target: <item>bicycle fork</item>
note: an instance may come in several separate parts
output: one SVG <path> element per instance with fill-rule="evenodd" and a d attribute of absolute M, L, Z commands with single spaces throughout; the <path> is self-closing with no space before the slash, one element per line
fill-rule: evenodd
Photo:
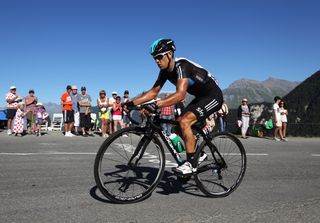
<path fill-rule="evenodd" d="M 151 135 L 154 133 L 150 132 L 146 134 L 145 134 L 140 141 L 137 146 L 133 154 L 129 160 L 128 162 L 128 166 L 131 167 L 135 167 L 139 164 L 138 163 L 142 158 L 145 152 L 148 145 L 152 139 Z M 139 157 L 134 161 L 136 162 L 132 163 L 134 159 L 139 153 Z"/>

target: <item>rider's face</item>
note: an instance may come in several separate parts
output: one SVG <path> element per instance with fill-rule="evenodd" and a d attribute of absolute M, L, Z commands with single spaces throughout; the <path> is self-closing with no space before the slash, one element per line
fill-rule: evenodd
<path fill-rule="evenodd" d="M 164 55 L 163 56 L 161 59 L 157 58 L 154 58 L 156 63 L 160 69 L 160 70 L 167 69 L 169 65 L 169 58 L 171 58 L 171 54 L 172 56 L 171 52 L 169 52 Z"/>

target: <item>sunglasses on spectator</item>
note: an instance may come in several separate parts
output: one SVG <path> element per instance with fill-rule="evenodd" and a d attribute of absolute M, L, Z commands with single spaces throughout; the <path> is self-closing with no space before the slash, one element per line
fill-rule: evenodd
<path fill-rule="evenodd" d="M 165 55 L 169 52 L 171 51 L 165 51 L 167 52 L 160 53 L 156 55 L 153 57 L 155 61 L 156 60 L 162 60 Z"/>

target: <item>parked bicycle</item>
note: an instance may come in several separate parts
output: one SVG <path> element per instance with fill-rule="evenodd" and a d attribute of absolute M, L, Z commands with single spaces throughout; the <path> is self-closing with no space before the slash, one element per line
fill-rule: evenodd
<path fill-rule="evenodd" d="M 116 132 L 104 141 L 96 155 L 94 167 L 94 176 L 98 187 L 102 194 L 112 201 L 118 203 L 132 203 L 140 201 L 150 196 L 160 181 L 166 168 L 180 165 L 185 161 L 179 153 L 168 136 L 161 129 L 161 123 L 169 123 L 175 126 L 179 125 L 176 121 L 161 119 L 159 114 L 153 114 L 147 118 L 145 126 L 133 126 L 122 129 Z M 197 163 L 197 171 L 187 176 L 175 174 L 183 178 L 189 178 L 193 176 L 198 188 L 206 195 L 210 197 L 225 197 L 232 193 L 240 184 L 244 176 L 246 169 L 246 154 L 243 146 L 239 139 L 229 133 L 210 134 L 203 131 L 201 123 L 197 123 L 192 126 L 197 142 L 197 146 L 195 154 L 195 160 Z M 160 139 L 161 139 L 174 159 L 175 163 L 166 159 L 164 149 Z M 130 108 L 131 112 L 143 109 L 144 105 L 143 106 Z M 130 117 L 133 122 L 135 121 Z"/>

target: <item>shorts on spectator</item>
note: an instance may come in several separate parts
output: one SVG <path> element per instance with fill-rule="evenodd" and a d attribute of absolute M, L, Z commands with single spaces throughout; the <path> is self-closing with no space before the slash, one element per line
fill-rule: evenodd
<path fill-rule="evenodd" d="M 36 123 L 40 125 L 44 123 L 44 119 L 41 118 L 37 118 L 36 121 Z"/>
<path fill-rule="evenodd" d="M 127 115 L 123 115 L 123 119 L 124 123 L 129 123 L 129 119 Z"/>
<path fill-rule="evenodd" d="M 79 127 L 80 123 L 80 113 L 78 112 L 74 112 L 74 125 L 75 127 Z"/>
<path fill-rule="evenodd" d="M 7 111 L 6 118 L 9 119 L 13 119 L 15 117 L 17 110 L 15 109 L 7 109 Z"/>
<path fill-rule="evenodd" d="M 122 119 L 122 115 L 113 115 L 112 118 L 112 120 L 116 121 L 120 121 Z"/>
<path fill-rule="evenodd" d="M 83 128 L 91 128 L 91 116 L 89 112 L 87 115 L 84 113 L 80 113 L 80 127 Z"/>
<path fill-rule="evenodd" d="M 69 110 L 67 110 L 63 111 L 64 124 L 65 123 L 70 123 L 74 122 L 74 112 Z"/>

